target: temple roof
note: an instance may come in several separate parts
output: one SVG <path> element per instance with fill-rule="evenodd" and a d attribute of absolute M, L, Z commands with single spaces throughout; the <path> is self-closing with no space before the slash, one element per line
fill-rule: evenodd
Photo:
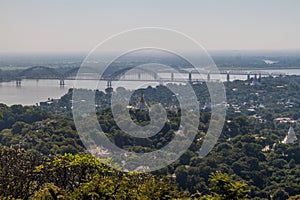
<path fill-rule="evenodd" d="M 147 103 L 144 98 L 144 95 L 141 95 L 141 97 L 139 101 L 137 102 L 136 109 L 140 110 L 144 110 L 149 111 L 149 105 Z"/>

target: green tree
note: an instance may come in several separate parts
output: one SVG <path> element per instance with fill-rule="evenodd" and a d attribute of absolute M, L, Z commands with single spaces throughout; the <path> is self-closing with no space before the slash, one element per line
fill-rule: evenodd
<path fill-rule="evenodd" d="M 246 183 L 239 181 L 235 181 L 232 176 L 219 172 L 215 172 L 217 173 L 212 173 L 210 176 L 210 181 L 212 185 L 211 191 L 213 192 L 209 195 L 206 195 L 200 198 L 203 200 L 208 200 L 212 199 L 219 200 L 236 200 L 247 199 L 249 191 Z"/>
<path fill-rule="evenodd" d="M 285 190 L 281 189 L 279 189 L 275 191 L 272 199 L 275 200 L 284 200 L 288 199 L 289 195 L 288 194 Z"/>
<path fill-rule="evenodd" d="M 39 185 L 35 182 L 40 179 L 38 175 L 35 171 L 35 167 L 41 163 L 42 163 L 42 158 L 37 154 L 30 152 L 25 152 L 24 150 L 5 147 L 2 147 L 0 151 L 0 197 L 6 197 L 10 196 L 16 198 L 27 199 L 31 195 L 32 195 L 35 190 L 39 188 Z"/>

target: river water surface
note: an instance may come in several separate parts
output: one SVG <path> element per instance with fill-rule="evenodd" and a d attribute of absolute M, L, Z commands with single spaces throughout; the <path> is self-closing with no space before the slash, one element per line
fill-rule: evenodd
<path fill-rule="evenodd" d="M 65 80 L 65 86 L 61 87 L 59 84 L 59 80 L 50 80 L 44 79 L 42 80 L 22 80 L 21 86 L 17 87 L 15 81 L 7 82 L 0 82 L 0 103 L 4 103 L 8 105 L 18 104 L 29 105 L 34 105 L 42 101 L 45 101 L 49 98 L 57 99 L 66 93 L 69 89 L 74 87 L 74 80 Z M 78 80 L 75 86 L 79 86 L 80 88 L 104 90 L 106 87 L 106 81 L 86 80 Z M 137 81 L 133 82 L 125 81 L 113 82 L 112 86 L 114 89 L 121 86 L 130 89 L 136 89 L 140 87 L 146 87 L 149 85 L 155 86 L 159 84 L 154 82 L 150 83 L 141 82 Z M 263 70 L 261 71 L 276 72 L 283 72 L 289 75 L 300 75 L 300 69 L 290 69 L 284 70 Z M 231 75 L 230 78 L 232 80 L 244 80 L 247 78 L 246 75 Z M 221 75 L 221 81 L 226 81 L 226 75 Z M 212 74 L 210 79 L 214 79 L 214 75 Z"/>

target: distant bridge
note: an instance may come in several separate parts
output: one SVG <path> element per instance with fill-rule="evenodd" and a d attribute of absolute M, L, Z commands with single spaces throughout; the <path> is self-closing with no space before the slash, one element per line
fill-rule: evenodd
<path fill-rule="evenodd" d="M 230 81 L 230 75 L 245 75 L 248 80 L 252 77 L 259 79 L 263 76 L 268 76 L 272 77 L 281 76 L 285 76 L 287 73 L 270 73 L 265 71 L 243 70 L 223 70 L 217 71 L 199 70 L 193 70 L 189 71 L 185 69 L 175 70 L 163 70 L 156 72 L 139 68 L 129 67 L 122 69 L 117 69 L 109 73 L 105 71 L 103 75 L 100 79 L 96 76 L 90 76 L 91 74 L 98 75 L 96 69 L 90 68 L 85 68 L 89 76 L 79 77 L 76 79 L 85 80 L 100 80 L 107 81 L 107 86 L 110 87 L 112 81 L 122 80 L 123 81 L 131 81 L 164 82 L 194 82 L 215 81 L 219 81 L 217 80 L 211 79 L 211 75 L 216 74 L 222 74 L 227 76 L 225 80 Z M 65 85 L 65 80 L 74 80 L 80 68 L 79 67 L 73 68 L 63 73 L 58 72 L 58 70 L 54 68 L 43 66 L 35 66 L 26 69 L 18 73 L 16 77 L 16 85 L 20 87 L 22 79 L 55 79 L 59 80 L 59 85 L 61 86 Z M 167 76 L 161 77 L 160 74 L 168 74 Z"/>

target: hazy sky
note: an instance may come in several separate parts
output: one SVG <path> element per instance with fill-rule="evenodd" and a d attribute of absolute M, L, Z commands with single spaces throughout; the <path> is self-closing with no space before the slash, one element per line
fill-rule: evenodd
<path fill-rule="evenodd" d="M 300 49 L 300 0 L 294 0 L 186 0 L 112 0 L 106 1 L 94 0 L 0 0 L 0 52 L 44 52 L 89 51 L 97 44 L 113 34 L 129 29 L 146 26 L 164 27 L 177 30 L 191 36 L 209 50 L 222 50 L 227 49 L 234 50 L 257 49 Z"/>

